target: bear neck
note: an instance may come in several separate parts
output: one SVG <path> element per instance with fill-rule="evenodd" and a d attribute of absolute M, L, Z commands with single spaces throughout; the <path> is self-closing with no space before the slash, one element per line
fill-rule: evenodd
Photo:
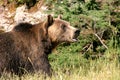
<path fill-rule="evenodd" d="M 54 42 L 52 42 L 52 50 L 54 50 L 59 44 L 60 43 Z"/>
<path fill-rule="evenodd" d="M 41 23 L 41 25 L 44 25 L 43 27 L 39 27 L 39 29 L 36 30 L 39 30 L 39 32 L 36 33 L 36 34 L 39 33 L 38 37 L 39 36 L 39 38 L 38 41 L 40 41 L 41 42 L 42 41 L 42 45 L 44 47 L 44 51 L 47 55 L 53 52 L 52 51 L 57 47 L 57 45 L 59 44 L 58 42 L 52 42 L 51 38 L 48 36 L 48 31 L 47 28 L 45 27 L 45 23 Z M 38 26 L 37 24 L 36 26 Z M 39 24 L 40 25 L 40 24 Z"/>
<path fill-rule="evenodd" d="M 49 39 L 51 38 L 47 38 L 46 40 L 42 40 L 43 46 L 44 46 L 45 52 L 47 55 L 52 53 L 52 51 L 60 44 L 56 42 L 53 42 Z"/>

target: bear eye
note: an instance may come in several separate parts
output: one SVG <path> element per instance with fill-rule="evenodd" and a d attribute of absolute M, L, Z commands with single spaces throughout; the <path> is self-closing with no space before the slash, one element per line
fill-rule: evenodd
<path fill-rule="evenodd" d="M 62 24 L 61 27 L 63 30 L 66 30 L 66 25 Z"/>

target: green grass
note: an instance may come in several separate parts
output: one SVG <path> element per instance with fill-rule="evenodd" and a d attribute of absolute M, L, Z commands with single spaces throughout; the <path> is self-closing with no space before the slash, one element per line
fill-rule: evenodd
<path fill-rule="evenodd" d="M 6 74 L 1 77 L 0 80 L 32 80 L 120 80 L 120 56 L 116 53 L 119 53 L 119 51 L 115 49 L 110 49 L 105 52 L 104 56 L 103 56 L 99 58 L 92 59 L 91 57 L 87 58 L 84 57 L 84 54 L 81 54 L 79 50 L 78 50 L 80 47 L 73 43 L 74 44 L 69 45 L 69 46 L 59 47 L 57 49 L 54 53 L 49 56 L 50 63 L 52 67 L 53 71 L 53 74 L 51 78 L 50 77 L 46 77 L 46 79 L 44 75 L 37 74 L 37 73 L 33 75 L 29 74 L 24 75 L 21 77 L 19 77 L 15 75 Z M 76 46 L 76 50 L 75 47 L 72 46 Z"/>
<path fill-rule="evenodd" d="M 43 75 L 33 74 L 35 75 L 30 75 L 28 74 L 21 77 L 22 80 L 120 80 L 120 68 L 117 64 L 116 66 L 116 62 L 112 61 L 109 62 L 108 60 L 108 62 L 103 60 L 97 60 L 95 61 L 90 61 L 90 65 L 86 68 L 83 67 L 79 65 L 79 68 L 78 68 L 73 67 L 70 71 L 69 66 L 68 68 L 66 64 L 66 67 L 65 65 L 61 68 L 58 67 L 56 71 L 56 68 L 53 75 L 50 79 L 50 77 L 46 77 L 46 79 Z M 6 75 L 5 77 L 5 75 L 1 77 L 0 80 L 18 80 L 21 79 L 17 76 L 13 75 L 14 76 Z M 64 71 L 65 70 L 67 71 Z"/>

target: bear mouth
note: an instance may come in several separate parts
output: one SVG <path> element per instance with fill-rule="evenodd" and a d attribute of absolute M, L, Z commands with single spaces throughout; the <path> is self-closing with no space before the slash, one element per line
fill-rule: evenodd
<path fill-rule="evenodd" d="M 73 42 L 77 42 L 79 39 L 78 40 L 79 33 L 76 34 L 75 33 L 72 39 Z"/>
<path fill-rule="evenodd" d="M 79 40 L 78 37 L 79 36 L 75 37 L 72 38 L 72 42 L 77 42 Z"/>
<path fill-rule="evenodd" d="M 72 39 L 73 42 L 77 42 L 79 40 L 77 39 Z"/>
<path fill-rule="evenodd" d="M 76 35 L 72 37 L 74 38 L 71 39 L 71 42 L 77 42 L 79 40 L 78 37 L 80 35 Z"/>

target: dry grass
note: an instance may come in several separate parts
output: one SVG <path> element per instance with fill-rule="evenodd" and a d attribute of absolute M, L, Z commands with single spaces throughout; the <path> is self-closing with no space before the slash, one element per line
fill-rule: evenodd
<path fill-rule="evenodd" d="M 120 80 L 120 67 L 115 65 L 117 64 L 113 62 L 109 63 L 104 63 L 104 61 L 99 61 L 98 64 L 97 62 L 95 66 L 94 63 L 91 63 L 91 66 L 87 72 L 85 72 L 87 71 L 83 69 L 85 68 L 79 67 L 81 68 L 77 69 L 74 68 L 73 72 L 70 73 L 68 72 L 65 73 L 60 70 L 56 71 L 57 72 L 54 72 L 58 74 L 54 74 L 50 79 L 50 77 L 46 77 L 46 79 L 44 75 L 37 75 L 39 74 L 29 75 L 30 74 L 25 75 L 20 78 L 18 76 L 12 75 L 12 76 L 7 74 L 7 75 L 2 76 L 0 79 L 1 80 Z"/>

